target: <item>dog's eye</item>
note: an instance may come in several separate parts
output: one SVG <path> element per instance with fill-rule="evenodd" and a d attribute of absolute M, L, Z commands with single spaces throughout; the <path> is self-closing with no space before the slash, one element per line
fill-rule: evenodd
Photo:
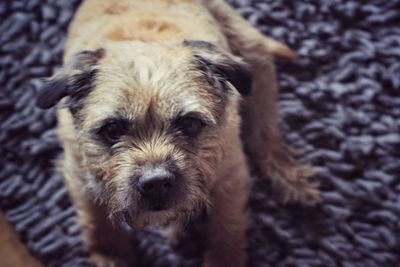
<path fill-rule="evenodd" d="M 196 118 L 188 117 L 184 117 L 186 118 L 181 118 L 178 122 L 178 126 L 183 133 L 188 136 L 193 137 L 197 136 L 198 135 L 205 124 L 200 119 Z"/>
<path fill-rule="evenodd" d="M 100 129 L 99 134 L 103 139 L 110 143 L 114 143 L 118 141 L 122 135 L 126 133 L 127 129 L 126 125 L 123 123 L 119 121 L 114 121 L 106 124 Z"/>

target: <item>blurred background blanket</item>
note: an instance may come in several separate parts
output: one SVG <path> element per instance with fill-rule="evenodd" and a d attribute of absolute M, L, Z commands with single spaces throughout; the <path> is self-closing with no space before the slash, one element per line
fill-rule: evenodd
<path fill-rule="evenodd" d="M 318 172 L 315 178 L 319 181 L 325 204 L 316 208 L 303 208 L 297 205 L 284 205 L 277 203 L 266 179 L 256 178 L 249 202 L 252 221 L 248 235 L 249 243 L 250 266 L 275 267 L 305 266 L 376 267 L 400 267 L 400 0 L 394 0 L 295 0 L 230 0 L 231 4 L 252 24 L 264 33 L 281 41 L 296 51 L 300 59 L 298 63 L 278 62 L 280 88 L 279 103 L 282 128 L 290 144 L 302 152 L 302 159 L 311 162 Z M 61 65 L 62 51 L 68 25 L 80 1 L 76 0 L 2 0 L 0 7 L 0 208 L 33 254 L 46 266 L 90 266 L 79 236 L 80 229 L 76 222 L 76 214 L 54 163 L 61 150 L 56 135 L 56 122 L 54 110 L 43 111 L 35 108 L 35 96 L 42 84 L 40 78 L 49 76 Z M 185 256 L 173 252 L 157 233 L 145 231 L 137 234 L 136 239 L 141 266 L 197 266 L 201 253 L 195 250 Z M 192 239 L 189 244 L 197 243 Z"/>

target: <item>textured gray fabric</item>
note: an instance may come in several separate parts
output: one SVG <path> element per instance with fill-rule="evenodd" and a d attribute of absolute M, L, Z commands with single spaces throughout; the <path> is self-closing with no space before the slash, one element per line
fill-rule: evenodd
<path fill-rule="evenodd" d="M 317 208 L 303 208 L 298 205 L 284 205 L 277 203 L 265 178 L 256 178 L 249 203 L 252 219 L 249 235 L 250 266 L 281 267 L 297 266 L 386 267 L 400 267 L 400 17 L 400 0 L 376 0 L 366 1 L 342 0 L 300 1 L 280 0 L 255 1 L 231 0 L 232 5 L 254 25 L 264 32 L 287 44 L 297 52 L 300 58 L 298 63 L 278 62 L 279 78 L 281 90 L 279 100 L 282 127 L 289 142 L 304 153 L 303 159 L 311 162 L 318 170 L 315 180 L 320 181 L 325 203 Z M 0 207 L 34 255 L 47 266 L 89 266 L 79 235 L 79 226 L 75 223 L 76 216 L 60 177 L 54 167 L 54 160 L 61 151 L 55 132 L 56 121 L 53 110 L 44 111 L 36 109 L 34 98 L 42 83 L 39 78 L 49 76 L 61 63 L 62 49 L 68 23 L 80 1 L 46 0 L 2 0 L 0 4 L 0 169 Z M 197 266 L 200 254 L 193 238 L 177 255 L 156 233 L 140 232 L 134 237 L 141 266 Z"/>

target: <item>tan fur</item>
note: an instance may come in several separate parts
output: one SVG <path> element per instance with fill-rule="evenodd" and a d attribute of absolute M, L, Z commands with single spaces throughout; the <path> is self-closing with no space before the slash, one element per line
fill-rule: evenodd
<path fill-rule="evenodd" d="M 263 35 L 249 25 L 222 0 L 86 0 L 81 5 L 70 27 L 64 58 L 65 66 L 69 65 L 73 55 L 83 50 L 104 49 L 105 53 L 99 55 L 93 68 L 100 73 L 96 83 L 75 118 L 67 108 L 59 108 L 59 134 L 64 146 L 64 158 L 61 165 L 65 180 L 78 211 L 80 220 L 84 228 L 85 242 L 91 253 L 93 261 L 99 266 L 123 266 L 134 263 L 129 238 L 118 219 L 122 211 L 120 207 L 132 207 L 129 224 L 133 227 L 139 228 L 149 224 L 166 224 L 185 220 L 196 215 L 201 205 L 206 205 L 210 211 L 210 244 L 204 265 L 210 267 L 241 267 L 246 265 L 246 245 L 245 236 L 247 217 L 244 210 L 250 184 L 249 174 L 240 136 L 239 95 L 234 94 L 227 97 L 225 105 L 209 89 L 201 74 L 191 69 L 193 49 L 180 45 L 184 39 L 208 41 L 216 45 L 221 49 L 239 56 L 252 67 L 253 79 L 253 94 L 244 99 L 242 133 L 246 150 L 263 175 L 269 176 L 284 201 L 299 201 L 304 204 L 315 204 L 319 199 L 318 191 L 308 181 L 311 171 L 294 160 L 293 153 L 286 147 L 277 127 L 276 98 L 277 90 L 273 56 L 292 59 L 296 56 L 285 46 Z M 147 164 L 161 164 L 171 158 L 175 160 L 186 176 L 193 179 L 186 185 L 188 193 L 178 202 L 173 210 L 156 213 L 141 213 L 126 198 L 130 185 L 130 177 L 139 172 Z M 165 123 L 182 111 L 200 113 L 213 126 L 202 135 L 195 154 L 180 149 L 165 132 L 153 129 L 161 129 Z M 117 113 L 136 121 L 135 132 L 139 137 L 123 139 L 124 146 L 117 155 L 113 155 L 93 137 L 91 131 L 99 122 Z"/>

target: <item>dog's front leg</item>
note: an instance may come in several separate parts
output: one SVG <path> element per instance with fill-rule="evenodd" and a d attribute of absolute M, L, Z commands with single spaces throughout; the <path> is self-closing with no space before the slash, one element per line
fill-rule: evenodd
<path fill-rule="evenodd" d="M 310 182 L 309 178 L 313 173 L 308 167 L 298 163 L 293 152 L 287 147 L 279 129 L 276 103 L 277 99 L 277 83 L 273 56 L 290 59 L 296 58 L 294 53 L 290 49 L 276 41 L 265 36 L 246 21 L 239 15 L 223 0 L 203 0 L 204 4 L 219 24 L 222 31 L 227 38 L 229 46 L 233 53 L 243 58 L 247 63 L 251 65 L 253 77 L 253 83 L 251 95 L 245 97 L 243 108 L 243 123 L 242 132 L 246 150 L 262 174 L 271 178 L 272 184 L 279 193 L 283 202 L 299 202 L 306 205 L 312 205 L 320 202 L 320 195 L 314 184 Z"/>
<path fill-rule="evenodd" d="M 111 222 L 107 217 L 105 207 L 92 203 L 90 200 L 85 203 L 80 203 L 85 205 L 84 209 L 78 207 L 78 211 L 79 217 L 83 230 L 84 243 L 90 254 L 90 259 L 97 267 L 120 267 L 131 266 L 133 260 L 132 246 L 129 233 L 120 227 L 111 223 Z"/>
<path fill-rule="evenodd" d="M 226 179 L 216 186 L 212 193 L 212 203 L 213 207 L 209 219 L 209 249 L 205 257 L 204 267 L 245 267 L 247 258 L 246 251 L 247 244 L 246 240 L 247 220 L 247 215 L 245 211 L 245 205 L 247 200 L 248 192 L 249 176 L 246 167 L 238 170 L 232 171 L 231 176 L 223 179 Z"/>

